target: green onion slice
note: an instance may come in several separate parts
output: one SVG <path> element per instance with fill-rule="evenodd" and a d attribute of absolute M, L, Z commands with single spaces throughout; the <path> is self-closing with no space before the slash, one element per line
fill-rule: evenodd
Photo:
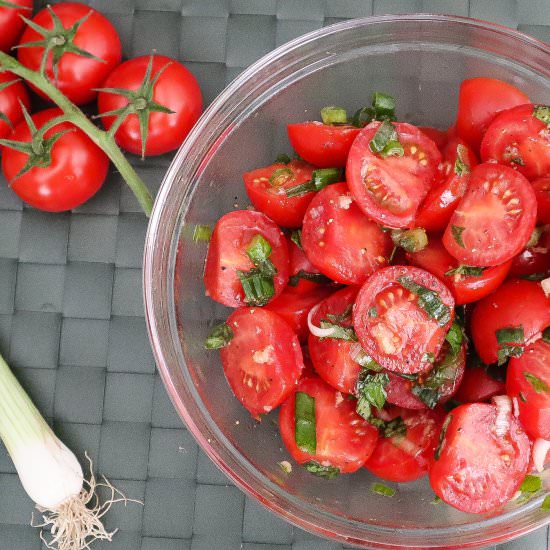
<path fill-rule="evenodd" d="M 369 146 L 372 152 L 377 153 L 384 158 L 390 156 L 404 156 L 404 150 L 399 140 L 397 132 L 392 122 L 386 120 L 381 123 L 373 137 L 369 143 Z"/>
<path fill-rule="evenodd" d="M 381 495 L 387 497 L 393 497 L 396 493 L 396 489 L 387 486 L 381 483 L 377 482 L 376 482 L 371 485 L 371 490 L 373 493 Z"/>
<path fill-rule="evenodd" d="M 312 192 L 318 191 L 329 185 L 342 180 L 343 170 L 339 168 L 324 168 L 322 169 L 318 169 L 312 172 L 312 179 L 309 181 L 286 189 L 285 192 L 288 198 L 300 196 Z"/>
<path fill-rule="evenodd" d="M 343 124 L 347 124 L 347 112 L 344 108 L 336 106 L 326 106 L 321 109 L 321 117 L 323 124 L 328 125 Z"/>
<path fill-rule="evenodd" d="M 230 326 L 225 323 L 221 323 L 213 328 L 205 341 L 204 345 L 205 349 L 219 349 L 229 344 L 232 339 L 234 335 L 232 330 Z"/>
<path fill-rule="evenodd" d="M 194 227 L 193 236 L 193 242 L 209 242 L 212 232 L 212 228 L 208 225 L 203 225 L 199 224 Z"/>
<path fill-rule="evenodd" d="M 294 173 L 292 169 L 285 167 L 286 168 L 281 168 L 274 170 L 269 179 L 270 185 L 274 187 L 280 187 L 288 183 L 294 179 Z"/>

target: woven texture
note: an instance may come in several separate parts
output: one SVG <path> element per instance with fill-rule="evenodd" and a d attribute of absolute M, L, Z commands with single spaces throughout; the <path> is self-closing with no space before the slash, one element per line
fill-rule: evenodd
<path fill-rule="evenodd" d="M 130 497 L 143 500 L 144 506 L 115 507 L 106 519 L 108 528 L 120 528 L 112 544 L 96 544 L 96 550 L 342 550 L 342 545 L 318 539 L 285 523 L 237 490 L 205 457 L 174 411 L 157 373 L 146 335 L 141 289 L 141 263 L 146 221 L 131 193 L 113 170 L 98 196 L 72 213 L 57 215 L 44 214 L 23 206 L 2 180 L 0 187 L 0 347 L 19 378 L 62 439 L 83 458 L 86 449 L 98 470 Z M 92 0 L 87 3 L 107 14 L 121 34 L 126 57 L 156 52 L 181 59 L 198 78 L 208 103 L 246 66 L 275 47 L 299 35 L 343 19 L 384 13 L 435 12 L 468 15 L 517 28 L 542 40 L 550 41 L 550 0 Z M 0 550 L 38 550 L 42 548 L 37 530 L 29 526 L 33 506 L 24 493 L 6 451 L 0 447 Z M 168 156 L 133 163 L 152 189 L 157 189 L 172 157 Z M 548 529 L 542 529 L 523 539 L 498 547 L 504 550 L 548 550 Z"/>

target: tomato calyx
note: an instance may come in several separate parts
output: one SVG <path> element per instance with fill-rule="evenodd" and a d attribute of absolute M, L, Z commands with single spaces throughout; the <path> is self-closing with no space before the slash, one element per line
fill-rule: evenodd
<path fill-rule="evenodd" d="M 133 114 L 137 116 L 139 121 L 141 138 L 141 157 L 144 159 L 149 128 L 149 121 L 151 113 L 156 112 L 168 114 L 174 114 L 174 111 L 163 105 L 153 100 L 155 86 L 163 72 L 173 63 L 169 61 L 152 76 L 153 63 L 154 57 L 150 56 L 149 62 L 144 77 L 140 86 L 137 90 L 133 90 L 122 88 L 100 88 L 95 91 L 111 94 L 120 95 L 127 99 L 127 104 L 123 107 L 96 115 L 96 118 L 116 116 L 115 120 L 107 133 L 113 137 L 127 116 Z"/>

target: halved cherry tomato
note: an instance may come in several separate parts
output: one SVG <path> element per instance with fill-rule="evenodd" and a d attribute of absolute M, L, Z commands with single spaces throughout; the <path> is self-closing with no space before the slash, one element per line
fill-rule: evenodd
<path fill-rule="evenodd" d="M 535 226 L 537 208 L 535 194 L 525 177 L 508 167 L 492 164 L 481 164 L 474 168 L 471 174 L 470 184 L 466 193 L 453 214 L 443 237 L 443 243 L 446 248 L 460 263 L 472 266 L 493 266 L 501 264 L 512 258 L 525 247 Z"/>
<path fill-rule="evenodd" d="M 470 144 L 477 151 L 484 133 L 496 114 L 507 109 L 530 102 L 529 98 L 517 88 L 503 81 L 491 78 L 479 77 L 464 80 L 460 86 L 456 130 L 459 136 Z"/>
<path fill-rule="evenodd" d="M 313 192 L 288 198 L 285 191 L 289 188 L 311 180 L 314 167 L 302 161 L 292 160 L 289 164 L 278 163 L 243 174 L 246 191 L 253 205 L 283 227 L 296 228 L 301 226 L 306 209 L 314 196 Z"/>
<path fill-rule="evenodd" d="M 438 440 L 441 427 L 445 415 L 441 410 L 430 411 L 432 410 L 413 411 L 397 407 L 389 407 L 385 411 L 393 421 L 400 417 L 404 424 L 405 433 L 400 433 L 385 438 L 382 433 L 371 456 L 365 464 L 365 468 L 383 479 L 396 482 L 406 482 L 413 481 L 425 475 L 428 471 Z"/>
<path fill-rule="evenodd" d="M 265 308 L 278 314 L 291 326 L 298 336 L 300 342 L 306 342 L 308 338 L 309 332 L 307 321 L 307 317 L 312 307 L 331 294 L 335 289 L 329 286 L 316 285 L 319 287 L 300 293 L 294 292 L 290 286 L 287 286 L 280 295 L 268 303 Z"/>
<path fill-rule="evenodd" d="M 538 242 L 533 246 L 524 250 L 519 254 L 513 258 L 511 268 L 508 274 L 508 278 L 521 278 L 536 277 L 540 279 L 550 276 L 550 231 L 544 231 Z"/>
<path fill-rule="evenodd" d="M 464 377 L 455 397 L 459 402 L 464 403 L 482 402 L 490 400 L 494 395 L 500 395 L 505 393 L 505 386 L 504 382 L 492 377 L 483 366 L 471 367 L 465 369 Z"/>
<path fill-rule="evenodd" d="M 508 396 L 517 398 L 519 409 L 519 419 L 529 436 L 534 439 L 542 438 L 550 441 L 550 344 L 540 339 L 526 349 L 521 357 L 511 359 L 508 366 L 506 385 Z"/>
<path fill-rule="evenodd" d="M 415 226 L 424 228 L 429 232 L 440 232 L 444 231 L 454 211 L 467 189 L 469 180 L 469 171 L 477 164 L 477 160 L 472 150 L 459 138 L 455 137 L 450 140 L 444 150 L 444 161 L 439 167 L 440 179 L 438 184 L 431 188 L 419 209 L 415 222 Z M 457 164 L 458 151 L 462 152 Z"/>
<path fill-rule="evenodd" d="M 389 371 L 405 374 L 411 374 L 428 371 L 432 368 L 433 358 L 438 356 L 444 341 L 446 334 L 454 319 L 454 300 L 450 292 L 436 277 L 418 267 L 392 266 L 378 271 L 370 277 L 360 290 L 356 300 L 353 316 L 353 324 L 359 340 L 367 354 Z"/>
<path fill-rule="evenodd" d="M 233 333 L 233 338 L 220 352 L 224 373 L 233 392 L 246 409 L 255 417 L 269 412 L 283 402 L 295 388 L 304 367 L 301 349 L 296 335 L 285 321 L 275 313 L 261 308 L 242 308 L 233 312 L 226 321 Z"/>
<path fill-rule="evenodd" d="M 245 210 L 240 210 L 228 213 L 221 217 L 216 224 L 211 237 L 205 266 L 204 281 L 208 295 L 213 299 L 229 307 L 238 307 L 246 305 L 246 299 L 238 273 L 252 270 L 255 266 L 245 252 L 255 235 L 262 235 L 269 243 L 272 249 L 269 259 L 274 265 L 277 271 L 274 277 L 274 298 L 282 292 L 288 281 L 288 250 L 285 236 L 276 224 L 262 213 Z"/>
<path fill-rule="evenodd" d="M 302 378 L 295 391 L 281 406 L 279 420 L 279 427 L 284 445 L 295 460 L 301 464 L 312 461 L 324 466 L 331 466 L 337 468 L 343 473 L 353 472 L 359 469 L 371 455 L 375 447 L 378 436 L 378 430 L 371 424 L 358 415 L 355 410 L 355 402 L 347 399 L 339 392 L 324 382 L 319 378 Z M 305 452 L 298 447 L 295 440 L 295 398 L 296 392 L 304 392 L 315 399 L 316 453 Z"/>
<path fill-rule="evenodd" d="M 361 284 L 371 274 L 381 267 L 386 266 L 393 247 L 390 236 L 382 231 L 378 225 L 366 218 L 354 201 L 345 182 L 341 182 L 326 187 L 317 193 L 306 211 L 302 232 L 302 244 L 308 259 L 325 275 L 338 282 L 346 284 Z"/>
<path fill-rule="evenodd" d="M 370 143 L 380 126 L 380 122 L 373 122 L 366 126 L 357 137 L 351 148 L 346 169 L 346 175 L 351 192 L 359 207 L 369 217 L 380 224 L 398 228 L 413 227 L 418 208 L 428 192 L 436 176 L 438 167 L 441 162 L 441 155 L 434 142 L 416 127 L 405 123 L 395 123 L 394 127 L 397 133 L 399 141 L 405 150 L 402 157 L 390 156 L 384 158 L 371 150 Z"/>
<path fill-rule="evenodd" d="M 289 237 L 287 240 L 289 255 L 289 283 L 286 289 L 289 293 L 301 294 L 302 293 L 308 293 L 324 287 L 326 283 L 316 282 L 325 277 L 310 261 L 301 247 L 299 246 Z"/>
<path fill-rule="evenodd" d="M 480 358 L 486 365 L 497 362 L 500 350 L 501 357 L 518 354 L 528 345 L 538 339 L 545 328 L 550 325 L 550 298 L 545 295 L 539 282 L 523 280 L 508 280 L 492 294 L 484 298 L 475 305 L 471 320 L 471 331 L 474 344 Z M 523 338 L 519 338 L 520 334 L 510 340 L 510 336 L 496 331 L 511 328 L 523 331 Z M 515 349 L 508 349 L 511 345 Z M 500 334 L 500 342 L 497 340 Z"/>
<path fill-rule="evenodd" d="M 545 224 L 550 224 L 550 177 L 546 178 L 541 178 L 532 182 L 533 187 L 537 201 L 537 217 L 538 223 Z"/>
<path fill-rule="evenodd" d="M 345 167 L 350 148 L 360 129 L 350 125 L 327 125 L 317 121 L 287 125 L 287 129 L 290 142 L 293 148 L 302 159 L 319 167 Z"/>
<path fill-rule="evenodd" d="M 322 379 L 333 387 L 349 395 L 354 393 L 361 366 L 351 357 L 360 350 L 360 345 L 356 342 L 341 339 L 327 338 L 320 338 L 310 333 L 308 341 L 312 362 L 316 371 Z M 350 286 L 338 291 L 322 301 L 312 316 L 312 322 L 314 326 L 321 327 L 321 321 L 325 321 L 345 327 L 352 327 L 352 307 L 358 291 L 357 287 Z"/>
<path fill-rule="evenodd" d="M 3 3 L 0 7 L 0 50 L 8 53 L 11 48 L 16 45 L 25 27 L 25 23 L 21 16 L 29 18 L 32 16 L 33 0 L 9 0 L 9 3 Z"/>
<path fill-rule="evenodd" d="M 448 139 L 448 135 L 446 131 L 442 130 L 432 127 L 423 126 L 419 126 L 419 129 L 430 139 L 434 142 L 440 151 L 444 151 L 443 150 L 447 144 Z"/>
<path fill-rule="evenodd" d="M 412 265 L 425 269 L 443 281 L 452 293 L 455 299 L 456 305 L 460 305 L 477 301 L 497 289 L 507 276 L 512 260 L 497 266 L 485 268 L 470 268 L 466 266 L 459 267 L 459 262 L 448 253 L 439 239 L 431 238 L 427 247 L 417 253 L 407 253 L 407 258 Z"/>
<path fill-rule="evenodd" d="M 436 404 L 442 404 L 448 401 L 458 390 L 464 377 L 466 358 L 466 349 L 464 344 L 458 353 L 453 354 L 449 345 L 445 343 L 432 370 L 425 375 L 421 375 L 415 380 L 410 380 L 394 373 L 388 373 L 391 383 L 385 388 L 387 393 L 387 402 L 402 407 L 413 410 L 426 409 L 428 403 L 432 409 Z"/>
<path fill-rule="evenodd" d="M 438 454 L 430 467 L 430 482 L 433 490 L 442 500 L 459 510 L 469 513 L 482 513 L 496 510 L 512 498 L 522 482 L 528 469 L 531 445 L 529 439 L 517 420 L 513 415 L 509 416 L 509 429 L 502 435 L 498 435 L 495 427 L 497 420 L 497 410 L 496 405 L 478 403 L 461 405 L 450 412 L 444 424 L 447 425 Z"/>
<path fill-rule="evenodd" d="M 533 179 L 550 176 L 550 133 L 546 124 L 536 116 L 537 110 L 542 108 L 546 111 L 548 107 L 529 104 L 515 107 L 505 111 L 496 116 L 489 126 L 482 140 L 480 150 L 481 157 L 484 162 L 495 162 L 512 167 L 529 179 Z"/>
<path fill-rule="evenodd" d="M 26 88 L 22 81 L 10 72 L 2 72 L 0 75 L 0 140 L 9 136 L 13 129 L 23 118 L 23 111 L 22 104 L 28 110 L 30 110 L 30 99 Z M 8 9 L 0 7 L 0 17 L 3 10 Z"/>

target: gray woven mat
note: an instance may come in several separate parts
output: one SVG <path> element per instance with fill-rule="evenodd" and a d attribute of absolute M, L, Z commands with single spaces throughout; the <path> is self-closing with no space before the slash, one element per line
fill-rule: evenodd
<path fill-rule="evenodd" d="M 108 528 L 121 528 L 112 544 L 97 544 L 95 548 L 117 550 L 342 550 L 342 545 L 321 540 L 286 524 L 238 491 L 204 456 L 173 410 L 157 374 L 146 336 L 141 293 L 141 260 L 146 221 L 130 193 L 113 170 L 101 192 L 91 202 L 69 214 L 49 215 L 24 207 L 2 181 L 0 195 L 0 348 L 15 369 L 17 375 L 64 441 L 82 457 L 86 449 L 99 470 L 130 497 L 144 500 L 145 506 L 116 507 L 107 517 Z M 200 80 L 207 103 L 249 63 L 291 38 L 346 18 L 388 13 L 423 12 L 452 13 L 486 19 L 516 28 L 550 42 L 550 0 L 269 0 L 93 0 L 87 3 L 107 14 L 121 34 L 126 57 L 156 52 L 180 58 Z M 41 546 L 37 531 L 28 525 L 33 506 L 24 493 L 5 450 L 0 447 L 0 550 L 39 550 Z M 169 156 L 135 163 L 143 178 L 156 190 L 170 161 Z M 543 529 L 501 549 L 547 550 L 548 530 Z"/>

